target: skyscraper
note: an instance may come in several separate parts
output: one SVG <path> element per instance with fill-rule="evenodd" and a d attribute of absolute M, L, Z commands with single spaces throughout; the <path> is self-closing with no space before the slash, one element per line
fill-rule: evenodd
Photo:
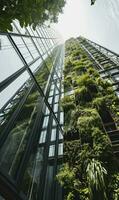
<path fill-rule="evenodd" d="M 62 166 L 63 162 L 63 137 L 64 111 L 65 113 L 65 118 L 68 122 L 70 127 L 70 115 L 66 118 L 65 108 L 63 111 L 61 104 L 63 104 L 62 100 L 65 92 L 65 97 L 74 94 L 74 90 L 72 84 L 76 87 L 75 73 L 72 74 L 73 77 L 71 81 L 69 76 L 66 81 L 64 77 L 67 72 L 64 68 L 64 45 L 63 45 L 59 35 L 55 33 L 55 31 L 45 25 L 38 27 L 34 31 L 31 27 L 21 28 L 17 22 L 14 22 L 13 27 L 13 32 L 4 33 L 0 32 L 0 60 L 1 64 L 0 83 L 0 154 L 0 189 L 1 199 L 6 199 L 11 200 L 15 199 L 24 200 L 60 200 L 64 199 L 62 189 L 56 178 L 56 175 Z M 89 61 L 93 64 L 94 69 L 99 72 L 100 76 L 101 77 L 111 83 L 118 96 L 118 76 L 119 72 L 118 68 L 119 60 L 119 56 L 115 53 L 93 42 L 81 37 L 76 39 L 84 54 L 76 53 L 75 51 L 74 55 L 77 61 L 84 57 L 88 56 Z M 103 121 L 104 129 L 109 136 L 112 142 L 115 155 L 118 156 L 119 152 L 119 140 L 117 124 L 113 119 L 108 117 L 109 121 Z M 64 142 L 68 141 L 69 142 L 74 141 L 73 149 L 76 143 L 78 147 L 80 147 L 78 141 L 80 138 L 76 131 L 73 136 L 71 131 L 67 129 L 68 134 L 64 136 Z M 79 76 L 85 73 L 85 69 L 80 70 L 82 66 L 77 64 L 75 70 Z M 71 162 L 75 162 L 75 155 L 79 156 L 77 149 L 75 151 L 69 158 Z M 68 104 L 67 111 L 72 106 L 74 110 L 74 105 L 69 102 L 65 102 Z M 64 145 L 69 153 L 69 155 L 73 151 Z M 90 102 L 90 95 L 84 97 Z M 64 161 L 67 156 L 66 153 L 64 156 Z M 67 65 L 71 65 L 70 61 Z M 107 116 L 106 111 L 104 116 Z M 88 138 L 85 139 L 88 143 Z"/>
<path fill-rule="evenodd" d="M 35 31 L 30 27 L 26 28 L 21 28 L 17 22 L 14 22 L 13 27 L 14 32 L 0 33 L 0 40 L 1 44 L 0 53 L 1 66 L 0 85 L 0 123 L 1 121 L 0 131 L 0 193 L 3 198 L 8 199 L 52 199 L 62 199 L 62 189 L 54 178 L 62 163 L 63 145 L 63 131 L 62 127 L 63 123 L 63 112 L 60 107 L 60 99 L 63 95 L 62 74 L 64 58 L 64 48 L 58 35 L 52 29 L 45 26 L 37 27 Z"/>
<path fill-rule="evenodd" d="M 117 54 L 97 44 L 82 37 L 77 38 L 71 38 L 66 41 L 65 50 L 64 84 L 64 97 L 62 100 L 62 105 L 64 112 L 64 164 L 58 175 L 59 182 L 63 185 L 65 198 L 75 200 L 79 199 L 104 200 L 108 199 L 110 200 L 114 200 L 119 197 L 118 189 L 119 185 L 118 177 L 119 173 L 119 164 L 118 160 L 119 152 L 119 118 L 118 81 L 119 73 L 118 66 L 119 62 Z"/>

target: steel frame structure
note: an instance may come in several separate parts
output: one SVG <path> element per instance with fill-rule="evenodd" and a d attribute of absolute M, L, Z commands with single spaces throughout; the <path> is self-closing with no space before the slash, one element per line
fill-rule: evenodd
<path fill-rule="evenodd" d="M 85 38 L 81 37 L 78 38 L 78 40 L 82 49 L 87 53 L 88 57 L 92 60 L 94 64 L 94 68 L 97 70 L 102 78 L 108 81 L 112 84 L 113 88 L 117 94 L 118 97 L 119 95 L 119 55 L 116 53 L 100 45 Z M 104 124 L 105 130 L 109 136 L 110 139 L 112 143 L 113 148 L 115 155 L 119 156 L 119 130 L 118 128 L 119 122 L 117 122 L 113 121 L 113 122 L 108 124 Z M 110 128 L 111 126 L 115 127 L 116 124 L 116 129 L 114 128 Z M 112 130 L 109 130 L 110 129 Z"/>
<path fill-rule="evenodd" d="M 35 31 L 30 27 L 22 29 L 19 26 L 15 21 L 13 24 L 13 33 L 9 32 L 6 33 L 0 32 L 1 41 L 1 52 L 5 50 L 13 49 L 16 55 L 16 60 L 18 56 L 22 63 L 22 67 L 16 71 L 15 68 L 13 73 L 0 82 L 1 99 L 3 97 L 4 93 L 12 84 L 16 82 L 16 87 L 13 94 L 8 98 L 0 108 L 0 124 L 1 122 L 0 131 L 0 153 L 1 157 L 0 166 L 0 194 L 2 195 L 1 199 L 9 199 L 7 200 L 19 199 L 23 200 L 28 199 L 38 199 L 49 200 L 62 199 L 62 194 L 61 189 L 56 180 L 54 179 L 61 164 L 62 164 L 63 135 L 63 112 L 60 107 L 59 101 L 63 94 L 62 76 L 63 72 L 64 56 L 64 48 L 62 44 L 60 44 L 60 38 L 56 36 L 54 30 L 44 25 L 40 27 L 37 27 Z M 18 127 L 21 119 L 19 115 L 25 111 L 28 99 L 37 93 L 38 96 L 34 102 L 34 108 L 30 115 L 29 120 L 24 131 L 24 136 L 21 136 L 17 142 L 19 143 L 15 153 L 14 147 L 10 149 L 9 142 L 14 146 L 15 135 L 14 132 L 16 127 Z M 44 87 L 39 82 L 38 73 L 44 75 L 48 74 L 44 83 Z M 16 80 L 25 73 L 27 73 L 27 79 L 25 76 L 23 82 L 18 88 Z M 12 158 L 11 165 L 9 171 L 7 168 L 10 162 L 5 160 L 5 156 L 9 161 L 10 154 Z M 2 44 L 3 37 L 5 37 L 9 44 Z M 48 102 L 50 98 L 53 102 Z M 44 128 L 44 123 L 48 123 Z M 20 135 L 20 130 L 17 134 Z M 10 151 L 14 151 L 11 154 Z M 26 180 L 26 177 L 30 180 Z M 35 190 L 37 185 L 37 191 Z M 49 180 L 49 185 L 47 184 Z M 41 72 L 45 69 L 45 71 Z"/>

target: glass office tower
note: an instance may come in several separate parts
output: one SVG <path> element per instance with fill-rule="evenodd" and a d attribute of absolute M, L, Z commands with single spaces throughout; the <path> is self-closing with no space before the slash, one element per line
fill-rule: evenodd
<path fill-rule="evenodd" d="M 63 95 L 62 75 L 64 58 L 64 48 L 60 38 L 52 29 L 44 25 L 36 28 L 35 32 L 31 27 L 21 28 L 18 22 L 13 22 L 13 32 L 4 33 L 0 33 L 0 66 L 1 71 L 0 76 L 0 192 L 1 196 L 0 199 L 28 199 L 37 200 L 35 199 L 49 200 L 62 199 L 62 190 L 55 177 L 62 163 L 63 147 L 63 121 L 64 119 L 63 112 L 60 106 L 60 100 Z"/>
<path fill-rule="evenodd" d="M 13 22 L 13 32 L 4 33 L 0 32 L 0 101 L 0 195 L 1 195 L 0 199 L 17 200 L 60 200 L 64 199 L 62 189 L 55 178 L 63 162 L 63 130 L 64 116 L 60 101 L 64 95 L 63 84 L 64 47 L 58 34 L 57 34 L 50 28 L 45 25 L 38 27 L 34 31 L 31 27 L 21 28 L 18 22 Z M 94 68 L 98 70 L 100 74 L 100 76 L 111 81 L 116 92 L 119 93 L 118 85 L 119 81 L 119 71 L 118 67 L 119 63 L 119 56 L 113 52 L 106 49 L 93 42 L 81 37 L 77 38 L 80 44 L 94 64 Z M 108 123 L 104 125 L 112 141 L 112 142 L 116 156 L 119 154 L 119 130 L 112 129 L 113 125 Z"/>

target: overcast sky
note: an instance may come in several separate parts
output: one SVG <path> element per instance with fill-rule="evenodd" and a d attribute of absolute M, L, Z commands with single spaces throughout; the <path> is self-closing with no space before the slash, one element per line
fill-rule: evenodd
<path fill-rule="evenodd" d="M 102 45 L 118 53 L 119 53 L 119 0 L 96 0 L 96 1 L 95 5 L 91 6 L 90 4 L 90 0 L 67 0 L 67 3 L 64 9 L 64 13 L 59 16 L 59 22 L 55 26 L 60 33 L 61 33 L 65 40 L 71 37 L 75 37 L 81 35 Z"/>

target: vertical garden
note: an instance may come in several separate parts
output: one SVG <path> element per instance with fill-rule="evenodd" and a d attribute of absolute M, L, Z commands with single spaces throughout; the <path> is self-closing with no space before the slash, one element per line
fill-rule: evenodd
<path fill-rule="evenodd" d="M 64 80 L 64 88 L 65 94 L 62 100 L 61 104 L 63 108 L 65 117 L 64 134 L 64 164 L 57 177 L 58 180 L 64 189 L 64 199 L 69 200 L 79 200 L 77 199 L 86 200 L 119 200 L 119 162 L 117 157 L 115 156 L 113 147 L 110 138 L 107 133 L 107 128 L 107 124 L 111 124 L 108 129 L 112 130 L 118 130 L 117 121 L 118 121 L 119 107 L 118 99 L 112 87 L 110 82 L 101 78 L 99 74 L 91 60 L 87 57 L 86 53 L 81 49 L 79 41 L 76 39 L 72 38 L 66 41 L 65 50 L 65 57 Z"/>

